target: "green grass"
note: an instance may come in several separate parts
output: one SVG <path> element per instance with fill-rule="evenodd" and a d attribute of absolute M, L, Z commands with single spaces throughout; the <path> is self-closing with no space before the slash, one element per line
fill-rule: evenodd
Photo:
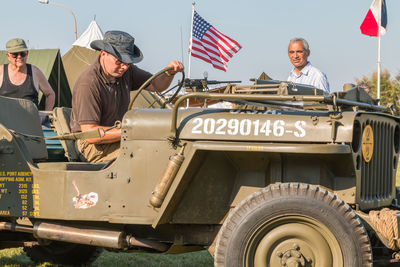
<path fill-rule="evenodd" d="M 96 261 L 92 266 L 113 266 L 113 263 L 118 262 L 120 265 L 117 266 L 152 266 L 156 267 L 167 266 L 181 267 L 192 266 L 200 267 L 213 266 L 213 260 L 210 254 L 206 251 L 202 251 L 200 252 L 194 252 L 175 255 L 165 255 L 142 253 L 113 253 L 107 252 L 102 254 Z"/>
<path fill-rule="evenodd" d="M 116 253 L 104 251 L 98 259 L 94 263 L 92 266 L 99 267 L 105 267 L 109 266 L 116 267 L 122 266 L 141 267 L 165 267 L 169 266 L 178 267 L 204 267 L 213 266 L 213 260 L 208 251 L 193 252 L 189 253 L 174 255 L 164 255 L 144 253 Z M 46 263 L 36 265 L 27 257 L 22 248 L 12 248 L 10 249 L 6 249 L 0 250 L 0 266 L 21 267 L 31 266 L 42 267 L 59 266 L 54 264 Z"/>
<path fill-rule="evenodd" d="M 0 265 L 3 266 L 34 266 L 28 257 L 24 253 L 22 248 L 12 248 L 10 249 L 6 249 L 0 250 Z M 46 265 L 41 265 L 44 266 Z"/>

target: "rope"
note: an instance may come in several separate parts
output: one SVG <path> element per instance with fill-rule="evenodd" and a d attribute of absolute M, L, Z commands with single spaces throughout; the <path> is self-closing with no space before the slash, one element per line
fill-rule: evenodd
<path fill-rule="evenodd" d="M 378 232 L 387 239 L 388 243 L 388 247 L 396 251 L 400 249 L 400 239 L 397 239 L 398 233 L 398 226 L 397 215 L 400 211 L 396 210 L 390 210 L 389 208 L 385 208 L 377 211 L 373 210 L 369 212 L 369 217 L 374 228 Z"/>

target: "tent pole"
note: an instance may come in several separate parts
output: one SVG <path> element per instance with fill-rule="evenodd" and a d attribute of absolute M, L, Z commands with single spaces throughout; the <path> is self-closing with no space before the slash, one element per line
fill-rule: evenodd
<path fill-rule="evenodd" d="M 60 107 L 60 69 L 61 59 L 60 52 L 58 52 L 57 55 L 58 60 L 58 64 L 57 81 L 57 87 L 58 95 L 57 102 L 57 106 Z"/>

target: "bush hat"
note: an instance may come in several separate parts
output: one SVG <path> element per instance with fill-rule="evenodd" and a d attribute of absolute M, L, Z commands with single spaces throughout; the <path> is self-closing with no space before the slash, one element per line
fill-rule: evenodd
<path fill-rule="evenodd" d="M 28 49 L 24 40 L 20 38 L 16 38 L 9 40 L 6 44 L 6 51 L 9 53 L 15 53 L 25 51 L 29 50 Z"/>
<path fill-rule="evenodd" d="M 108 53 L 112 54 L 115 57 L 122 62 L 130 64 L 131 63 L 138 63 L 143 59 L 143 55 L 139 48 L 134 44 L 135 39 L 132 36 L 125 32 L 119 31 L 107 31 L 104 35 L 103 40 L 98 40 L 92 41 L 90 45 L 93 49 L 98 50 L 103 50 Z"/>

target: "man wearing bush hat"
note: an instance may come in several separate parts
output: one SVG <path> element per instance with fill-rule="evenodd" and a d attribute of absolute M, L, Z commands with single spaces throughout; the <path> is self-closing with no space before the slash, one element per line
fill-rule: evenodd
<path fill-rule="evenodd" d="M 126 32 L 118 31 L 109 31 L 105 33 L 103 40 L 96 40 L 91 43 L 91 47 L 101 52 L 96 61 L 85 70 L 80 76 L 75 84 L 72 96 L 72 108 L 70 128 L 72 132 L 81 132 L 92 130 L 99 128 L 103 130 L 113 126 L 116 120 L 121 120 L 127 111 L 130 99 L 130 91 L 136 90 L 147 80 L 153 75 L 133 64 L 141 62 L 143 55 L 140 49 L 136 46 L 134 38 Z M 96 162 L 106 162 L 118 156 L 121 136 L 121 129 L 113 129 L 104 133 L 103 137 L 83 140 L 77 140 L 76 145 L 81 157 L 81 161 Z M 168 88 L 175 74 L 183 71 L 183 64 L 176 60 L 170 62 L 165 68 L 172 67 L 173 69 L 166 72 L 154 80 L 146 89 L 150 91 L 163 91 Z"/>
<path fill-rule="evenodd" d="M 5 64 L 0 66 L 0 95 L 10 97 L 27 99 L 33 101 L 38 107 L 38 90 L 42 91 L 46 98 L 45 107 L 46 110 L 52 110 L 55 102 L 55 94 L 42 71 L 35 66 L 27 63 L 28 49 L 24 40 L 19 38 L 9 40 L 6 44 L 6 56 L 10 64 Z"/>

